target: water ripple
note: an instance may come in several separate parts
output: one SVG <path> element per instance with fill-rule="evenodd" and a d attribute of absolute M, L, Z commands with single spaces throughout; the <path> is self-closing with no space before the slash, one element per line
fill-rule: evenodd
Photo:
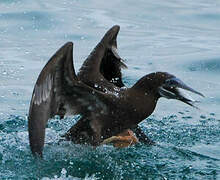
<path fill-rule="evenodd" d="M 220 71 L 220 58 L 216 58 L 218 59 L 210 59 L 209 61 L 209 59 L 201 61 L 199 61 L 195 63 L 193 63 L 190 65 L 188 67 L 190 71 L 199 71 L 210 72 L 214 72 L 219 73 Z"/>

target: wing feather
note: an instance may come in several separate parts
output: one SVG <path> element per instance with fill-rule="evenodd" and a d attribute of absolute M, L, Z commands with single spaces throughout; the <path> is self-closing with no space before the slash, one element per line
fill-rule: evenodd
<path fill-rule="evenodd" d="M 111 85 L 114 85 L 120 87 L 124 86 L 123 82 L 122 81 L 122 76 L 121 69 L 127 67 L 124 63 L 122 59 L 120 57 L 117 52 L 117 36 L 120 29 L 120 28 L 117 24 L 107 31 L 107 32 L 102 39 L 93 50 L 88 57 L 84 62 L 78 74 L 79 79 L 80 79 L 85 83 L 97 89 L 96 85 L 98 85 L 98 89 L 103 91 L 103 89 L 106 89 L 111 90 L 115 87 Z"/>
<path fill-rule="evenodd" d="M 62 91 L 64 91 L 71 87 L 72 81 L 70 80 L 77 79 L 74 69 L 73 64 L 73 59 L 72 55 L 73 51 L 73 43 L 68 42 L 55 53 L 45 66 L 41 72 L 38 78 L 34 88 L 30 105 L 28 120 L 29 139 L 32 153 L 42 156 L 42 152 L 44 144 L 45 132 L 45 127 L 48 120 L 50 118 L 57 114 L 64 113 L 60 110 L 65 102 L 66 101 Z"/>
<path fill-rule="evenodd" d="M 100 114 L 108 114 L 108 108 L 107 104 L 111 103 L 112 98 L 117 98 L 112 94 L 106 94 L 91 87 L 87 85 L 78 79 L 75 73 L 73 65 L 73 56 L 72 58 L 73 44 L 71 43 L 67 43 L 56 52 L 54 56 L 50 59 L 41 72 L 39 76 L 35 85 L 30 106 L 28 120 L 29 139 L 30 143 L 31 150 L 34 155 L 42 156 L 43 149 L 45 137 L 45 127 L 49 118 L 51 118 L 55 115 L 63 115 L 67 113 L 74 114 L 80 114 L 85 117 L 90 117 L 89 120 L 93 120 L 97 118 Z"/>

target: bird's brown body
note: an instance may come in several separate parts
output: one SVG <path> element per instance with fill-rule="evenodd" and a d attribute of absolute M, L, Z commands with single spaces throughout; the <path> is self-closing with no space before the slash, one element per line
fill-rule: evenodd
<path fill-rule="evenodd" d="M 99 132 L 100 136 L 98 137 L 93 137 L 93 133 L 87 135 L 91 138 L 88 142 L 85 142 L 93 145 L 97 145 L 101 143 L 105 139 L 118 134 L 127 129 L 131 128 L 135 128 L 139 122 L 140 122 L 150 115 L 151 115 L 155 108 L 157 102 L 157 98 L 153 98 L 150 93 L 146 95 L 146 92 L 142 92 L 132 88 L 130 89 L 123 89 L 115 94 L 108 93 L 108 96 L 105 96 L 105 100 L 107 105 L 107 110 L 101 110 L 93 116 L 95 116 L 93 121 L 90 121 L 89 127 L 88 126 L 83 132 L 82 130 L 84 126 L 85 128 L 88 121 L 79 121 L 76 125 L 72 127 L 66 135 L 68 137 L 75 142 L 80 138 L 76 137 L 82 133 L 81 139 L 85 139 L 82 137 L 87 133 L 89 128 L 94 128 L 90 130 L 92 131 Z"/>
<path fill-rule="evenodd" d="M 153 144 L 142 131 L 138 126 L 138 124 L 152 114 L 160 97 L 165 97 L 180 100 L 192 106 L 192 101 L 181 95 L 178 88 L 185 89 L 201 95 L 203 95 L 187 86 L 181 81 L 171 74 L 163 72 L 157 72 L 149 74 L 138 80 L 136 84 L 130 88 L 125 88 L 122 81 L 121 68 L 126 67 L 119 55 L 117 53 L 117 44 L 116 40 L 119 30 L 119 26 L 114 26 L 108 31 L 85 61 L 77 75 L 76 74 L 73 65 L 73 43 L 67 43 L 57 51 L 53 57 L 48 62 L 41 72 L 35 85 L 30 106 L 28 121 L 30 146 L 33 154 L 37 154 L 41 156 L 44 144 L 45 134 L 45 127 L 48 119 L 57 114 L 62 117 L 66 114 L 80 114 L 81 118 L 78 121 L 65 135 L 67 140 L 71 140 L 75 143 L 86 143 L 95 146 L 99 145 L 105 142 L 111 142 L 117 147 L 123 147 L 136 142 L 141 141 L 145 142 L 149 144 Z M 133 143 L 128 143 L 129 140 Z M 136 135 L 133 134 L 132 129 Z"/>

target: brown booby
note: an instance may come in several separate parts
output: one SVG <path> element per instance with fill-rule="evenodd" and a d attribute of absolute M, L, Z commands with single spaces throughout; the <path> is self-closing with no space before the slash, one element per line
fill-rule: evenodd
<path fill-rule="evenodd" d="M 85 143 L 97 146 L 103 143 L 113 142 L 116 147 L 122 147 L 126 145 L 120 143 L 120 141 L 135 143 L 143 139 L 147 142 L 152 143 L 137 125 L 152 114 L 160 97 L 165 97 L 171 99 L 176 99 L 193 106 L 193 101 L 185 97 L 180 93 L 179 89 L 184 89 L 202 96 L 202 94 L 189 87 L 173 75 L 165 72 L 157 72 L 146 75 L 139 80 L 130 88 L 123 88 L 124 85 L 122 81 L 121 68 L 126 67 L 117 52 L 117 44 L 116 40 L 119 30 L 119 26 L 113 26 L 104 36 L 85 61 L 80 69 L 78 74 L 76 75 L 73 64 L 73 43 L 69 42 L 59 49 L 51 58 L 40 73 L 34 88 L 30 105 L 28 120 L 28 124 L 29 138 L 31 150 L 34 155 L 42 156 L 45 136 L 45 127 L 49 118 L 51 118 L 55 115 L 59 115 L 62 117 L 67 114 L 80 114 L 81 118 L 68 131 L 64 136 L 75 143 Z M 136 137 L 133 133 L 132 129 L 135 129 Z"/>

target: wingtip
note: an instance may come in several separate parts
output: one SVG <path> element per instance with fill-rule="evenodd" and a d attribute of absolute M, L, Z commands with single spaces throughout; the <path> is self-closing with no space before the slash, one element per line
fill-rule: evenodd
<path fill-rule="evenodd" d="M 73 45 L 73 42 L 70 41 L 66 43 L 63 45 L 66 47 L 73 47 L 74 43 Z"/>
<path fill-rule="evenodd" d="M 32 156 L 33 154 L 34 158 L 38 159 L 42 159 L 43 157 L 43 153 L 41 152 L 33 152 L 32 150 Z"/>
<path fill-rule="evenodd" d="M 110 30 L 114 31 L 119 32 L 120 28 L 120 26 L 118 25 L 114 25 Z"/>
<path fill-rule="evenodd" d="M 204 98 L 205 98 L 205 95 L 203 93 L 199 93 L 200 96 Z"/>
<path fill-rule="evenodd" d="M 120 26 L 119 25 L 115 25 L 111 28 L 110 29 L 108 32 L 112 32 L 110 33 L 114 34 L 115 38 L 116 38 L 120 30 Z"/>
<path fill-rule="evenodd" d="M 120 27 L 119 25 L 115 25 L 109 29 L 105 34 L 101 41 L 102 42 L 104 42 L 104 44 L 109 45 L 111 45 L 111 43 L 115 43 L 115 47 L 116 45 L 116 41 L 118 33 L 119 33 Z"/>
<path fill-rule="evenodd" d="M 73 50 L 73 44 L 74 46 L 73 42 L 68 42 L 66 43 L 58 49 L 54 55 L 50 58 L 51 60 L 54 59 L 55 56 L 57 56 L 57 54 L 64 54 L 62 53 L 66 54 L 66 51 L 72 50 L 71 51 Z"/>
<path fill-rule="evenodd" d="M 41 151 L 43 151 L 42 147 L 37 146 L 39 145 L 33 144 L 34 143 L 30 141 L 30 147 L 32 155 L 37 158 L 43 158 L 43 152 Z"/>

